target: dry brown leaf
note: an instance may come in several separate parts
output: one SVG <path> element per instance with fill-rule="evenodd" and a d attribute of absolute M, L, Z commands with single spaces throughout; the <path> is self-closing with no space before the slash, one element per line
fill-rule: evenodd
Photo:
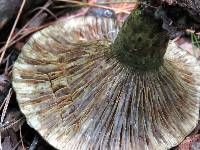
<path fill-rule="evenodd" d="M 200 150 L 196 148 L 200 147 L 200 134 L 198 134 L 196 135 L 190 136 L 188 137 L 179 145 L 177 150 Z"/>

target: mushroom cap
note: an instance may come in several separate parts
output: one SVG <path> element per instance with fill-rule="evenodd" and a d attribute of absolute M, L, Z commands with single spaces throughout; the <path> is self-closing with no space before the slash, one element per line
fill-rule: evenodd
<path fill-rule="evenodd" d="M 130 68 L 120 64 L 116 58 L 109 57 L 110 45 L 116 37 L 121 25 L 117 20 L 110 18 L 88 16 L 84 17 L 77 17 L 60 21 L 34 34 L 26 44 L 14 65 L 13 70 L 13 86 L 16 92 L 18 102 L 21 110 L 26 117 L 28 124 L 33 128 L 38 131 L 41 136 L 53 146 L 58 149 L 65 150 L 103 149 L 120 149 L 124 150 L 131 149 L 154 149 L 158 150 L 168 149 L 177 145 L 194 129 L 197 124 L 199 113 L 200 85 L 200 67 L 195 58 L 185 51 L 181 49 L 174 43 L 170 41 L 166 51 L 163 64 L 156 70 L 141 71 Z"/>

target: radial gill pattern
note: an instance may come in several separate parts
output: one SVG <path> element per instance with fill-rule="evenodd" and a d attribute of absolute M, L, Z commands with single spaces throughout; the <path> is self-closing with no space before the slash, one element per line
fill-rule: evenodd
<path fill-rule="evenodd" d="M 200 88 L 200 67 L 193 56 L 179 48 L 174 43 L 170 42 L 164 57 L 164 62 L 160 69 L 144 71 L 135 70 L 120 64 L 115 58 L 110 58 L 106 55 L 109 53 L 109 45 L 113 42 L 120 27 L 120 23 L 113 19 L 107 18 L 89 17 L 78 17 L 67 20 L 60 21 L 53 25 L 33 35 L 26 45 L 23 47 L 22 51 L 14 65 L 13 72 L 13 85 L 17 95 L 17 99 L 21 110 L 26 117 L 29 125 L 39 132 L 41 136 L 57 149 L 67 150 L 162 150 L 170 148 L 180 143 L 196 126 L 198 119 Z"/>

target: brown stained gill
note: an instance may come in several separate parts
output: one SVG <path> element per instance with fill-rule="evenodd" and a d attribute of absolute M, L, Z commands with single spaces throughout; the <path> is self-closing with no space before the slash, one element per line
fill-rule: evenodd
<path fill-rule="evenodd" d="M 13 86 L 16 92 L 18 102 L 21 110 L 24 114 L 30 126 L 37 130 L 44 139 L 57 149 L 66 150 L 105 149 L 127 150 L 132 149 L 141 150 L 145 149 L 152 150 L 159 150 L 168 149 L 180 143 L 195 127 L 197 123 L 199 113 L 200 73 L 200 67 L 194 57 L 181 49 L 172 41 L 166 42 L 168 37 L 160 27 L 159 22 L 149 20 L 149 18 L 139 14 L 136 16 L 130 16 L 127 22 L 123 25 L 114 18 L 110 18 L 98 16 L 82 16 L 60 21 L 34 34 L 23 48 L 21 53 L 14 65 L 13 72 Z M 130 24 L 137 33 L 129 31 Z M 158 64 L 153 61 L 159 59 Z M 162 43 L 156 44 L 160 39 Z M 143 58 L 148 62 L 141 61 Z M 138 51 L 131 51 L 136 48 Z M 126 24 L 129 24 L 126 29 Z"/>

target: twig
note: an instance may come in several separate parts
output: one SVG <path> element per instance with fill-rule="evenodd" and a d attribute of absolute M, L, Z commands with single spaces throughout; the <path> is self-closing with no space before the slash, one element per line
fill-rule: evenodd
<path fill-rule="evenodd" d="M 16 150 L 21 142 L 22 141 L 18 141 L 17 144 L 10 150 Z"/>
<path fill-rule="evenodd" d="M 24 33 L 24 34 L 17 38 L 17 36 L 14 38 L 12 38 L 14 39 L 10 41 L 13 41 L 9 43 L 8 46 L 9 47 L 13 45 L 20 40 L 24 38 L 30 34 L 37 31 L 42 29 L 52 24 L 52 22 L 45 24 L 40 26 L 36 28 L 28 29 L 28 28 L 23 30 L 30 30 L 29 31 Z M 19 34 L 24 31 L 22 30 L 21 30 Z"/>
<path fill-rule="evenodd" d="M 10 87 L 9 92 L 5 99 L 6 102 L 5 103 L 1 117 L 0 125 L 2 125 L 3 122 L 5 117 L 8 106 L 8 104 L 9 104 L 12 93 L 12 87 L 11 89 Z"/>
<path fill-rule="evenodd" d="M 9 92 L 4 101 L 5 101 L 5 103 L 1 117 L 0 126 L 1 128 L 5 117 L 9 102 L 10 102 L 10 100 L 12 93 L 12 89 L 10 88 Z M 1 136 L 1 131 L 0 134 L 0 150 L 2 150 Z"/>
<path fill-rule="evenodd" d="M 23 120 L 25 121 L 25 119 L 26 118 L 22 117 L 20 119 L 13 121 L 15 122 L 12 121 L 8 123 L 3 124 L 1 128 L 0 126 L 0 132 L 4 132 L 8 129 L 13 127 L 13 126 L 17 124 Z"/>
<path fill-rule="evenodd" d="M 11 150 L 16 150 L 21 142 L 21 140 L 19 141 L 18 142 Z M 23 138 L 23 137 L 22 136 L 22 138 Z"/>
<path fill-rule="evenodd" d="M 36 134 L 29 148 L 29 150 L 35 150 L 38 143 L 39 139 L 37 135 Z"/>
<path fill-rule="evenodd" d="M 20 142 L 21 140 L 23 150 L 25 150 L 25 148 L 22 135 L 21 129 L 21 125 L 20 128 Z"/>
<path fill-rule="evenodd" d="M 45 7 L 38 7 L 36 8 L 32 11 L 40 10 L 44 10 L 57 20 L 58 19 L 56 15 L 51 11 Z"/>
<path fill-rule="evenodd" d="M 1 110 L 6 102 L 6 98 L 1 105 L 0 107 L 0 111 Z"/>
<path fill-rule="evenodd" d="M 8 45 L 7 44 L 7 48 L 13 45 L 18 41 L 22 39 L 28 35 L 32 33 L 45 27 L 46 25 L 41 26 L 31 31 L 30 31 L 27 33 L 20 36 L 19 35 L 23 33 L 24 30 L 28 30 L 27 28 L 33 20 L 34 20 L 45 10 L 41 9 L 38 13 L 33 16 L 21 29 L 12 37 Z M 50 6 L 53 2 L 50 0 L 42 7 L 46 8 Z M 0 53 L 3 52 L 3 47 L 1 50 L 0 48 Z M 18 38 L 18 39 L 15 38 L 19 37 Z"/>
<path fill-rule="evenodd" d="M 21 15 L 23 9 L 26 2 L 26 0 L 23 0 L 22 4 L 21 5 L 20 9 L 18 13 L 13 26 L 7 41 L 4 47 L 3 46 L 3 51 L 0 58 L 0 65 L 2 61 L 6 51 L 8 45 L 14 32 L 19 19 Z"/>
<path fill-rule="evenodd" d="M 9 74 L 8 73 L 9 62 L 10 54 L 7 58 L 6 64 L 4 72 L 5 75 Z"/>
<path fill-rule="evenodd" d="M 102 8 L 111 10 L 116 11 L 122 12 L 125 13 L 130 14 L 130 11 L 122 10 L 123 9 L 114 8 L 107 6 L 100 5 L 92 3 L 82 2 L 71 0 L 56 0 L 58 1 L 67 2 L 81 5 L 86 6 L 90 6 Z M 137 2 L 132 2 L 135 3 Z"/>

